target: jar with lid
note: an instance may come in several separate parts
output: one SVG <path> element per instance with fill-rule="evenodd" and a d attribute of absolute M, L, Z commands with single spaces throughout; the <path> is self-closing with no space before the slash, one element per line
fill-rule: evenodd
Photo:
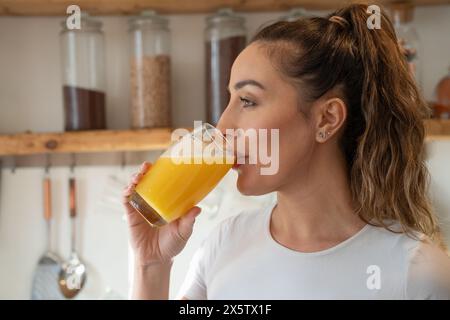
<path fill-rule="evenodd" d="M 246 42 L 246 36 L 245 19 L 237 15 L 230 9 L 221 9 L 216 13 L 206 18 L 206 23 L 205 38 L 206 44 L 205 49 L 206 91 L 206 109 L 207 121 L 212 124 L 216 125 L 222 113 L 225 109 L 229 102 L 230 96 L 227 89 L 232 65 L 234 61 L 241 51 L 245 48 Z"/>
<path fill-rule="evenodd" d="M 434 117 L 440 119 L 450 119 L 450 68 L 449 66 L 448 74 L 440 80 L 436 87 L 435 94 L 434 113 Z"/>
<path fill-rule="evenodd" d="M 294 7 L 296 8 L 291 8 L 286 14 L 280 17 L 280 20 L 283 21 L 291 22 L 307 18 L 312 16 L 303 8 L 299 7 Z"/>
<path fill-rule="evenodd" d="M 158 14 L 154 11 L 144 11 L 138 16 L 134 17 L 129 20 L 129 31 L 131 42 L 130 77 L 130 95 L 131 127 L 135 129 L 144 128 L 171 126 L 171 83 L 170 74 L 171 70 L 170 47 L 170 31 L 168 25 L 168 19 Z"/>
<path fill-rule="evenodd" d="M 414 9 L 413 3 L 409 1 L 400 1 L 389 4 L 394 27 L 399 43 L 407 61 L 410 69 L 416 81 L 416 83 L 420 88 L 421 84 L 420 55 L 420 42 L 418 34 L 413 23 Z"/>
<path fill-rule="evenodd" d="M 63 90 L 65 122 L 65 131 L 84 130 L 105 129 L 106 127 L 104 60 L 104 35 L 101 29 L 103 23 L 82 12 L 80 22 L 80 29 L 68 29 L 65 19 L 61 24 L 62 28 L 60 35 L 62 69 L 63 71 Z"/>

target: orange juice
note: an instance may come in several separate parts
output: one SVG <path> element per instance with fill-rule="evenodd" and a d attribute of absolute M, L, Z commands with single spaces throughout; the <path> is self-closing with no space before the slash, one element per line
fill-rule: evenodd
<path fill-rule="evenodd" d="M 153 225 L 159 226 L 170 222 L 180 217 L 204 198 L 220 181 L 233 165 L 233 161 L 225 161 L 225 159 L 203 158 L 197 158 L 184 159 L 184 163 L 180 163 L 180 159 L 176 159 L 178 162 L 171 158 L 166 156 L 161 156 L 155 163 L 149 171 L 145 175 L 136 187 L 134 194 L 130 198 L 130 202 L 141 214 L 145 219 Z"/>

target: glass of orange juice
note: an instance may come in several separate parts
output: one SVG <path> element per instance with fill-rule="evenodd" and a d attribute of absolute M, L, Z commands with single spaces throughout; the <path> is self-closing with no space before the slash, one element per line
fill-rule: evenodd
<path fill-rule="evenodd" d="M 231 168 L 234 163 L 234 158 L 232 146 L 217 128 L 205 123 L 195 129 L 190 133 L 185 135 L 162 154 L 147 173 L 143 177 L 129 198 L 129 203 L 153 226 L 162 226 L 180 217 L 204 198 L 219 182 Z"/>

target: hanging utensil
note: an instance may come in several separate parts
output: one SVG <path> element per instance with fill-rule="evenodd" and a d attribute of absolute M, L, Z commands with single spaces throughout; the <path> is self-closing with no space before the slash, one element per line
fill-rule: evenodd
<path fill-rule="evenodd" d="M 3 168 L 3 164 L 1 158 L 0 160 L 0 207 L 1 209 L 2 198 L 2 182 Z M 0 211 L 0 216 L 1 214 L 1 210 Z"/>
<path fill-rule="evenodd" d="M 64 298 L 58 286 L 58 277 L 62 269 L 61 264 L 61 260 L 57 255 L 57 254 L 51 251 L 51 222 L 52 218 L 51 193 L 51 181 L 48 175 L 48 169 L 46 169 L 46 175 L 43 181 L 43 191 L 44 215 L 47 225 L 47 249 L 40 259 L 34 273 L 31 295 L 31 300 L 43 300 L 52 299 L 59 300 Z"/>
<path fill-rule="evenodd" d="M 69 203 L 70 209 L 71 231 L 71 254 L 69 260 L 64 264 L 59 276 L 59 286 L 62 293 L 66 298 L 72 298 L 76 296 L 84 286 L 86 281 L 86 267 L 80 260 L 76 252 L 76 218 L 77 214 L 76 203 L 76 184 L 75 180 L 72 176 L 69 180 Z"/>

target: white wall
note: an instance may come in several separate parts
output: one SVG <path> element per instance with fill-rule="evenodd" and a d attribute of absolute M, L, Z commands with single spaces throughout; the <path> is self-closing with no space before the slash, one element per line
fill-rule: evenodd
<path fill-rule="evenodd" d="M 63 113 L 60 76 L 59 35 L 61 18 L 47 17 L 0 17 L 0 133 L 20 132 L 25 130 L 40 131 L 59 131 L 63 129 Z M 124 170 L 113 166 L 90 166 L 75 169 L 80 186 L 79 195 L 80 218 L 79 246 L 82 257 L 89 265 L 89 281 L 83 298 L 127 297 L 127 240 L 126 227 L 118 200 L 121 188 L 135 167 L 127 166 Z M 45 245 L 45 225 L 42 221 L 41 181 L 43 169 L 17 169 L 13 175 L 9 169 L 2 169 L 0 191 L 0 298 L 28 298 L 33 269 Z M 169 17 L 172 34 L 172 62 L 174 126 L 192 125 L 192 120 L 204 118 L 204 94 L 203 41 L 204 15 L 179 15 Z M 128 98 L 127 17 L 103 17 L 107 49 L 106 63 L 107 69 L 107 117 L 109 128 L 128 128 Z M 418 9 L 416 19 L 423 46 L 424 91 L 427 98 L 431 98 L 435 84 L 445 74 L 450 62 L 450 42 L 448 35 L 450 28 L 450 5 Z M 207 199 L 205 205 L 211 206 L 222 194 L 225 204 L 216 218 L 210 219 L 212 213 L 200 216 L 194 236 L 185 251 L 177 258 L 172 276 L 171 293 L 172 298 L 180 284 L 193 250 L 216 222 L 229 214 L 235 214 L 240 208 L 250 207 L 269 200 L 270 196 L 254 199 L 240 196 L 232 186 L 235 178 L 233 172 L 220 185 L 230 191 L 223 193 L 220 188 Z M 436 142 L 429 145 L 429 167 L 432 174 L 432 194 L 438 212 L 443 219 L 449 219 L 450 205 L 450 142 Z M 69 249 L 67 198 L 67 179 L 70 172 L 67 168 L 51 169 L 54 188 L 55 227 L 53 237 L 57 252 L 66 257 Z M 280 13 L 246 14 L 247 24 L 250 35 L 262 23 L 278 17 Z"/>

